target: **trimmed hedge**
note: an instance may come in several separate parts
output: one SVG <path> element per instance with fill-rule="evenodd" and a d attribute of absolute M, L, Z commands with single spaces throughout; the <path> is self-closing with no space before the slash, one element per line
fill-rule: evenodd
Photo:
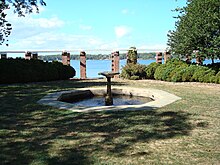
<path fill-rule="evenodd" d="M 18 83 L 35 82 L 46 81 L 63 80 L 71 78 L 75 76 L 75 69 L 70 66 L 66 66 L 59 62 L 44 62 L 41 60 L 36 60 L 30 59 L 32 60 L 27 60 L 19 58 L 15 59 L 1 59 L 0 62 L 0 82 L 1 84 L 10 83 Z"/>

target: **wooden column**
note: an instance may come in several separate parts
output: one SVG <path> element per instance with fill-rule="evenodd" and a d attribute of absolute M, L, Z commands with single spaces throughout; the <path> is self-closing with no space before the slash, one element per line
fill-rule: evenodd
<path fill-rule="evenodd" d="M 70 53 L 64 52 L 62 54 L 62 61 L 63 65 L 68 65 L 69 67 L 70 63 Z"/>
<path fill-rule="evenodd" d="M 164 61 L 165 65 L 166 63 L 171 57 L 171 56 L 170 52 L 164 52 Z"/>
<path fill-rule="evenodd" d="M 86 79 L 86 54 L 83 50 L 81 53 L 80 51 L 80 78 L 82 79 Z"/>
<path fill-rule="evenodd" d="M 119 51 L 115 51 L 117 52 L 113 52 L 111 58 L 112 56 L 112 72 L 119 72 L 119 63 L 120 59 L 119 55 Z M 114 78 L 119 78 L 119 75 L 114 75 Z"/>
<path fill-rule="evenodd" d="M 156 63 L 161 64 L 162 64 L 162 54 L 163 53 L 159 52 L 157 53 L 156 54 Z"/>

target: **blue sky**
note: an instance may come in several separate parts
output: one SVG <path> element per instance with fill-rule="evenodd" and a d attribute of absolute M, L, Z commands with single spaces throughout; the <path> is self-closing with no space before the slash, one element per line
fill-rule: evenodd
<path fill-rule="evenodd" d="M 4 46 L 0 46 L 2 50 L 69 50 L 78 49 L 82 50 L 87 49 L 111 49 L 113 50 L 135 46 L 139 49 L 146 49 L 146 51 L 152 49 L 164 49 L 165 51 L 167 40 L 167 31 L 174 29 L 175 22 L 176 20 L 172 17 L 178 14 L 170 10 L 186 5 L 186 0 L 110 0 L 106 1 L 102 0 L 68 0 L 64 1 L 56 0 L 45 0 L 47 7 L 40 7 L 40 14 L 33 14 L 29 15 L 24 18 L 19 18 L 10 11 L 9 10 L 7 20 L 13 24 L 13 30 L 11 35 L 9 38 L 9 47 Z"/>

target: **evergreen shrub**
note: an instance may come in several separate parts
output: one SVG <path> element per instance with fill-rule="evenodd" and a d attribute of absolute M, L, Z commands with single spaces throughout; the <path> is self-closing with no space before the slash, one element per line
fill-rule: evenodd
<path fill-rule="evenodd" d="M 159 68 L 160 64 L 158 64 L 155 62 L 154 62 L 150 64 L 145 68 L 146 75 L 146 79 L 154 79 L 154 74 L 158 66 Z"/>
<path fill-rule="evenodd" d="M 140 79 L 144 79 L 146 78 L 146 74 L 145 70 L 146 66 L 144 65 L 139 64 L 135 64 L 129 63 L 130 64 L 126 64 L 122 69 L 122 71 L 120 75 L 122 78 L 129 79 L 133 79 L 137 80 Z"/>
<path fill-rule="evenodd" d="M 66 66 L 59 62 L 44 62 L 41 60 L 36 60 L 30 59 L 32 60 L 27 60 L 19 58 L 15 59 L 1 59 L 0 62 L 0 82 L 1 84 L 6 83 L 20 83 L 33 82 L 48 81 L 59 80 L 63 80 L 71 78 L 75 76 L 75 69 L 70 66 Z"/>

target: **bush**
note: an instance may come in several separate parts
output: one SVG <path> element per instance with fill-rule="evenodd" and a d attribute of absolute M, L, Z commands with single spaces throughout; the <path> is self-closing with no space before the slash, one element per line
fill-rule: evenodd
<path fill-rule="evenodd" d="M 133 79 L 137 80 L 138 79 L 142 79 L 146 78 L 146 75 L 145 70 L 146 66 L 145 65 L 137 64 L 133 64 L 132 63 L 125 65 L 122 69 L 122 73 L 119 75 L 123 78 L 128 79 Z"/>
<path fill-rule="evenodd" d="M 182 75 L 182 81 L 185 82 L 190 82 L 194 80 L 192 78 L 195 72 L 198 67 L 199 66 L 193 65 L 188 66 L 190 67 L 186 67 L 185 71 Z"/>
<path fill-rule="evenodd" d="M 210 78 L 213 76 L 215 76 L 215 71 L 211 69 L 207 68 L 209 67 L 201 66 L 197 66 L 197 70 L 196 68 L 194 75 L 192 77 L 193 81 L 202 82 L 211 82 Z"/>
<path fill-rule="evenodd" d="M 188 63 L 187 65 L 184 61 L 176 60 L 178 59 L 173 59 L 169 61 L 165 64 L 163 64 L 158 67 L 157 68 L 155 72 L 154 77 L 156 80 L 171 81 L 178 81 L 174 79 L 178 78 L 177 77 L 172 79 L 172 78 L 176 73 L 178 71 L 182 69 L 183 68 L 188 67 Z"/>
<path fill-rule="evenodd" d="M 159 68 L 160 64 L 158 64 L 155 62 L 150 64 L 145 68 L 146 75 L 146 79 L 154 79 L 154 75 L 157 68 L 158 66 Z"/>
<path fill-rule="evenodd" d="M 44 62 L 41 60 L 28 60 L 22 59 L 18 58 L 20 59 L 1 59 L 0 62 L 0 74 L 1 80 L 0 78 L 0 83 L 15 83 L 36 82 L 43 81 L 62 80 L 67 79 L 75 76 L 75 69 L 70 66 L 66 66 L 59 62 L 47 63 L 49 62 Z"/>

